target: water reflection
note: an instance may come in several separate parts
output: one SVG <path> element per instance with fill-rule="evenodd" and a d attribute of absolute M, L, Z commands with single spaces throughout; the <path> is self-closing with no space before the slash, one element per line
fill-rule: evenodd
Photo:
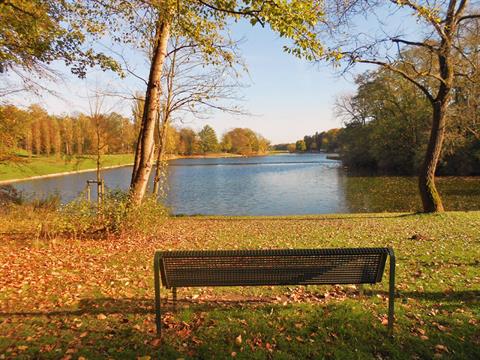
<path fill-rule="evenodd" d="M 170 168 L 169 179 L 170 192 L 167 201 L 177 213 L 193 214 L 263 215 L 306 214 L 338 212 L 345 211 L 343 188 L 341 178 L 341 169 L 338 163 L 328 160 L 323 156 L 294 156 L 287 158 L 285 162 L 278 162 L 278 157 L 272 157 L 256 158 L 256 163 L 245 163 L 245 160 L 238 159 L 239 166 L 231 164 L 231 159 L 218 162 L 220 166 L 175 166 Z M 309 159 L 310 162 L 301 162 L 302 159 Z M 317 162 L 311 162 L 312 158 L 317 158 Z"/>
<path fill-rule="evenodd" d="M 349 175 L 343 177 L 348 212 L 412 212 L 421 211 L 421 199 L 418 191 L 417 178 L 413 177 L 387 176 L 355 176 Z M 446 210 L 480 210 L 480 177 L 439 177 L 436 182 L 438 190 L 442 197 L 444 204 Z"/>

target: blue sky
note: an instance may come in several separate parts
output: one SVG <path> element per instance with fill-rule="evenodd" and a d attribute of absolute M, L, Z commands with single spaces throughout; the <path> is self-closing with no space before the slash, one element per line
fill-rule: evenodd
<path fill-rule="evenodd" d="M 206 119 L 186 118 L 179 126 L 188 126 L 198 130 L 206 124 L 210 124 L 217 132 L 219 136 L 227 130 L 236 127 L 248 127 L 260 133 L 274 143 L 293 142 L 305 135 L 341 126 L 340 122 L 333 116 L 333 105 L 336 95 L 347 92 L 353 92 L 354 87 L 351 80 L 347 80 L 337 75 L 331 66 L 318 66 L 296 58 L 283 52 L 282 47 L 286 42 L 267 28 L 251 27 L 246 21 L 232 26 L 232 34 L 235 39 L 244 38 L 239 47 L 250 71 L 241 82 L 249 85 L 240 91 L 244 99 L 240 104 L 252 116 L 236 116 L 215 111 Z M 142 88 L 142 84 L 132 79 L 122 80 L 110 73 L 104 73 L 98 70 L 90 71 L 86 80 L 80 80 L 68 74 L 68 70 L 57 64 L 55 69 L 65 74 L 63 83 L 52 85 L 61 97 L 45 94 L 40 98 L 30 95 L 23 95 L 15 99 L 16 103 L 24 105 L 31 103 L 38 103 L 45 107 L 48 112 L 56 114 L 79 112 L 88 112 L 88 94 L 98 88 L 122 88 L 129 92 Z M 130 117 L 131 104 L 126 100 L 112 99 L 106 107 Z M 138 60 L 139 56 L 126 52 L 128 59 L 135 63 L 136 70 L 145 76 L 149 71 L 145 60 Z"/>
<path fill-rule="evenodd" d="M 282 47 L 286 42 L 266 28 L 252 27 L 247 24 L 239 24 L 234 27 L 234 34 L 245 39 L 241 46 L 243 55 L 248 65 L 251 83 L 249 87 L 244 90 L 246 101 L 244 105 L 254 116 L 248 117 L 233 117 L 227 114 L 216 114 L 209 122 L 217 129 L 222 130 L 238 126 L 249 127 L 269 138 L 273 143 L 292 142 L 308 134 L 341 126 L 340 122 L 333 116 L 333 105 L 335 97 L 341 93 L 353 92 L 354 87 L 351 82 L 337 75 L 332 67 L 326 65 L 320 67 L 294 57 L 283 52 Z"/>
<path fill-rule="evenodd" d="M 329 65 L 314 65 L 283 52 L 282 47 L 286 43 L 268 28 L 252 27 L 245 21 L 232 25 L 231 32 L 234 39 L 243 39 L 240 49 L 249 69 L 249 75 L 244 77 L 243 82 L 249 86 L 241 90 L 244 101 L 240 104 L 252 116 L 238 116 L 214 111 L 207 119 L 185 118 L 181 126 L 189 126 L 198 131 L 206 124 L 213 126 L 219 136 L 227 130 L 236 127 L 248 127 L 268 138 L 274 143 L 293 142 L 305 135 L 341 126 L 340 121 L 333 115 L 333 105 L 336 97 L 342 94 L 354 92 L 353 76 L 342 77 Z M 133 78 L 122 80 L 112 73 L 105 73 L 98 70 L 90 71 L 86 80 L 80 80 L 68 74 L 69 70 L 60 65 L 55 65 L 56 69 L 66 74 L 64 83 L 52 85 L 60 96 L 45 95 L 41 98 L 23 95 L 15 99 L 16 103 L 24 105 L 36 102 L 44 106 L 50 113 L 59 114 L 79 111 L 88 113 L 89 107 L 88 94 L 97 89 L 113 89 L 131 94 L 139 90 L 144 91 L 144 84 Z M 406 28 L 418 35 L 415 20 L 395 14 L 389 16 L 381 12 L 380 18 L 392 29 Z M 138 74 L 146 78 L 148 73 L 148 66 L 143 55 L 124 49 L 120 49 Z M 361 31 L 370 34 L 378 32 L 378 18 L 373 15 L 359 19 L 355 28 L 350 28 L 349 32 Z M 117 98 L 108 100 L 105 110 L 114 110 L 127 116 L 131 115 L 131 102 Z M 355 71 L 359 72 L 362 68 L 358 67 Z"/>

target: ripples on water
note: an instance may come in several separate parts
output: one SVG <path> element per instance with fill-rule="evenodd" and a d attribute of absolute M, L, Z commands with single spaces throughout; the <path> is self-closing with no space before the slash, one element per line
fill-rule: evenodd
<path fill-rule="evenodd" d="M 165 200 L 175 214 L 262 215 L 313 214 L 324 213 L 403 211 L 416 211 L 421 208 L 415 178 L 407 177 L 371 177 L 347 176 L 339 161 L 327 159 L 325 154 L 285 154 L 271 156 L 247 158 L 193 159 L 182 159 L 171 161 L 168 172 L 168 194 Z M 93 172 L 22 182 L 14 185 L 20 190 L 38 197 L 43 197 L 52 193 L 58 193 L 64 202 L 72 200 L 85 189 L 86 180 L 94 178 Z M 451 177 L 439 179 L 438 184 L 448 210 L 473 210 L 480 209 L 480 178 L 464 178 Z M 130 181 L 131 167 L 125 167 L 102 171 L 108 188 L 127 189 Z"/>

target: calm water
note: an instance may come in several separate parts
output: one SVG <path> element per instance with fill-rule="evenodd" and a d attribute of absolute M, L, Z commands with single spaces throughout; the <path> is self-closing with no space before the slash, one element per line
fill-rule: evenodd
<path fill-rule="evenodd" d="M 421 209 L 415 178 L 403 177 L 381 177 L 349 176 L 342 167 L 340 162 L 327 159 L 325 154 L 286 154 L 282 155 L 248 158 L 202 159 L 182 159 L 171 161 L 168 170 L 168 188 L 166 202 L 175 214 L 267 215 L 308 214 L 362 212 L 402 211 L 415 211 Z M 95 178 L 95 173 L 91 172 L 29 181 L 14 184 L 17 189 L 36 197 L 43 197 L 53 193 L 58 193 L 64 202 L 74 199 L 85 189 L 86 180 Z M 467 178 L 450 177 L 438 179 L 439 188 L 444 198 L 446 208 L 450 210 L 480 210 L 480 178 Z M 128 189 L 132 167 L 126 167 L 102 171 L 108 188 Z"/>

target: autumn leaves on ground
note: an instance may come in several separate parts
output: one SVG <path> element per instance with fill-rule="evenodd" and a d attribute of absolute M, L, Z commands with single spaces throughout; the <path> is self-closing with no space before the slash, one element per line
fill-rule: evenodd
<path fill-rule="evenodd" d="M 0 280 L 0 358 L 52 358 L 75 359 L 126 358 L 173 358 L 278 358 L 282 359 L 321 358 L 478 358 L 480 354 L 479 306 L 480 286 L 480 212 L 462 212 L 437 215 L 381 214 L 251 218 L 163 217 L 151 232 L 124 230 L 100 236 L 93 231 L 89 236 L 43 230 L 40 223 L 51 222 L 51 209 L 14 209 L 0 214 L 0 226 L 2 230 Z M 395 339 L 386 337 L 387 288 L 386 273 L 381 284 L 360 289 L 355 286 L 195 288 L 179 289 L 179 305 L 175 313 L 170 306 L 163 319 L 165 331 L 160 341 L 155 335 L 153 304 L 153 283 L 152 262 L 154 249 L 317 248 L 391 245 L 397 253 L 397 287 Z"/>

